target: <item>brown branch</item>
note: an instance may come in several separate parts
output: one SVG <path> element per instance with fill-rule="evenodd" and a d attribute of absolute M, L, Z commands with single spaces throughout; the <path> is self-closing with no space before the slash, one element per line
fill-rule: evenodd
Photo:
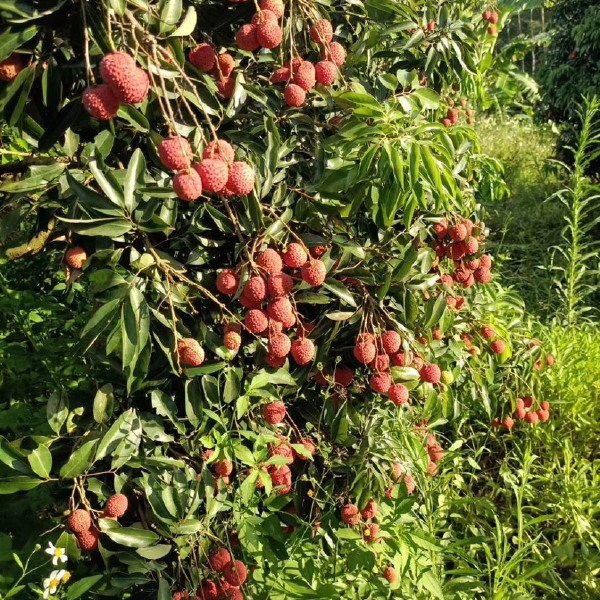
<path fill-rule="evenodd" d="M 6 250 L 5 253 L 6 258 L 10 261 L 18 259 L 25 256 L 38 254 L 47 244 L 55 238 L 58 232 L 54 232 L 56 225 L 56 220 L 52 219 L 48 224 L 48 229 L 40 232 L 27 242 L 18 246 Z"/>

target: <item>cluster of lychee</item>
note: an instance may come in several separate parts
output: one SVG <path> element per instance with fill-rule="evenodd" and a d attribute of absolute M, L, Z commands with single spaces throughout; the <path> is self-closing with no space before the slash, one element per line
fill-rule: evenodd
<path fill-rule="evenodd" d="M 180 136 L 171 136 L 162 140 L 157 147 L 160 160 L 167 169 L 177 171 L 173 179 L 173 187 L 176 194 L 180 199 L 190 202 L 197 200 L 204 192 L 220 194 L 226 197 L 243 196 L 252 192 L 255 181 L 255 172 L 253 167 L 245 161 L 236 161 L 234 148 L 226 140 L 215 140 L 207 144 L 203 151 L 201 160 L 194 162 L 194 153 L 188 140 Z"/>
<path fill-rule="evenodd" d="M 284 102 L 290 107 L 300 107 L 305 103 L 307 92 L 313 88 L 317 83 L 326 86 L 331 86 L 335 81 L 339 73 L 339 69 L 344 63 L 346 59 L 346 51 L 342 44 L 333 40 L 333 28 L 331 22 L 325 18 L 314 23 L 310 29 L 310 35 L 312 39 L 320 48 L 321 60 L 315 64 L 298 56 L 294 57 L 287 61 L 279 68 L 274 71 L 271 77 L 271 84 L 285 84 L 283 91 Z"/>
<path fill-rule="evenodd" d="M 142 69 L 138 67 L 134 58 L 123 52 L 114 52 L 104 56 L 100 63 L 100 75 L 105 83 L 89 87 L 83 92 L 82 101 L 85 110 L 94 117 L 101 120 L 109 120 L 115 116 L 121 103 L 126 104 L 137 104 L 146 99 L 149 89 L 149 78 L 147 73 Z"/>
<path fill-rule="evenodd" d="M 494 36 L 497 32 L 496 24 L 497 25 L 499 18 L 498 12 L 494 11 L 487 10 L 482 13 L 482 20 L 489 23 L 487 30 L 488 34 Z"/>
<path fill-rule="evenodd" d="M 240 588 L 246 582 L 248 573 L 246 566 L 242 561 L 234 559 L 226 548 L 221 547 L 212 551 L 208 558 L 208 568 L 212 573 L 214 578 L 205 578 L 194 592 L 180 590 L 173 593 L 172 600 L 178 600 L 190 599 L 195 600 L 243 600 L 244 596 Z"/>
<path fill-rule="evenodd" d="M 369 523 L 362 523 L 362 532 L 363 540 L 368 543 L 378 543 L 381 539 L 379 536 L 380 532 L 380 528 L 378 524 L 372 520 L 377 519 L 378 509 L 378 505 L 374 499 L 370 499 L 361 511 L 356 504 L 350 503 L 345 504 L 341 509 L 340 514 L 342 522 L 353 527 L 360 525 L 363 519 Z"/>
<path fill-rule="evenodd" d="M 239 266 L 233 269 L 224 269 L 217 274 L 216 283 L 217 290 L 224 295 L 233 296 L 237 295 L 237 300 L 246 310 L 243 320 L 246 330 L 255 336 L 266 338 L 267 353 L 265 361 L 269 366 L 277 368 L 283 366 L 289 354 L 298 366 L 305 366 L 311 363 L 315 355 L 315 344 L 308 336 L 313 328 L 299 319 L 293 303 L 292 292 L 296 282 L 303 282 L 314 287 L 322 285 L 327 275 L 327 268 L 321 260 L 312 257 L 303 244 L 292 241 L 281 253 L 272 248 L 268 248 L 257 255 L 252 261 L 249 269 Z M 283 330 L 289 330 L 296 325 L 296 336 L 293 340 Z M 242 285 L 242 275 L 247 275 Z"/>
<path fill-rule="evenodd" d="M 218 54 L 213 46 L 207 43 L 201 43 L 193 48 L 188 55 L 189 61 L 199 70 L 212 76 L 215 80 L 219 97 L 223 99 L 229 99 L 233 94 L 235 87 L 235 77 L 233 74 L 235 66 L 235 62 L 233 56 L 226 52 Z"/>
<path fill-rule="evenodd" d="M 460 118 L 460 110 L 455 104 L 453 100 L 449 99 L 447 103 L 449 107 L 447 110 L 445 117 L 442 118 L 440 122 L 447 128 L 457 124 Z M 475 123 L 473 109 L 467 107 L 467 100 L 463 98 L 460 101 L 460 108 L 464 109 L 467 124 L 471 125 Z"/>
<path fill-rule="evenodd" d="M 9 82 L 13 81 L 22 70 L 24 67 L 24 60 L 22 54 L 14 53 L 0 63 L 0 81 Z"/>
<path fill-rule="evenodd" d="M 100 531 L 91 512 L 84 509 L 76 509 L 70 513 L 67 519 L 67 525 L 70 531 L 74 533 L 80 548 L 85 551 L 92 551 L 97 549 Z M 103 510 L 98 516 L 102 518 L 118 519 L 124 515 L 128 508 L 128 498 L 123 494 L 115 494 L 108 498 L 104 506 Z"/>
<path fill-rule="evenodd" d="M 550 418 L 550 403 L 547 401 L 542 401 L 537 410 L 534 407 L 534 399 L 530 396 L 516 399 L 516 408 L 514 412 L 514 420 L 510 415 L 501 420 L 498 418 L 494 418 L 491 423 L 492 427 L 503 427 L 506 429 L 511 430 L 515 424 L 515 420 L 521 420 L 528 424 L 535 424 L 539 422 L 547 422 Z"/>
<path fill-rule="evenodd" d="M 506 345 L 504 341 L 498 337 L 496 332 L 492 326 L 487 324 L 480 327 L 480 334 L 483 339 L 490 342 L 489 345 L 489 350 L 494 354 L 500 355 L 505 351 Z"/>
<path fill-rule="evenodd" d="M 261 48 L 272 49 L 280 46 L 283 38 L 283 31 L 278 21 L 284 16 L 285 6 L 282 0 L 261 0 L 259 7 L 259 11 L 254 14 L 250 22 L 241 26 L 236 35 L 236 43 L 241 50 L 252 52 Z"/>

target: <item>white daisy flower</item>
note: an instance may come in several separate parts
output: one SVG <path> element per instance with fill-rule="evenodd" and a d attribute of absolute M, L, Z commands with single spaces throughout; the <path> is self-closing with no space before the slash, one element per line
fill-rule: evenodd
<path fill-rule="evenodd" d="M 55 595 L 66 573 L 66 570 L 56 570 L 51 572 L 49 577 L 43 581 L 43 585 L 44 589 L 43 596 L 44 600 L 47 600 L 51 595 Z"/>
<path fill-rule="evenodd" d="M 63 563 L 67 562 L 68 558 L 67 559 L 66 550 L 63 548 L 56 547 L 49 541 L 48 547 L 45 552 L 53 557 L 52 559 L 52 563 L 54 566 L 58 566 L 59 562 Z"/>

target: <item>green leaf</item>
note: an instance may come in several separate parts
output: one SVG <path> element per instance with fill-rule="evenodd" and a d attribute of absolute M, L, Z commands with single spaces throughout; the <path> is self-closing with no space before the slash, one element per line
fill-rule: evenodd
<path fill-rule="evenodd" d="M 27 457 L 32 470 L 35 474 L 44 479 L 48 479 L 49 477 L 52 464 L 52 455 L 49 449 L 45 445 L 40 445 L 30 453 Z"/>
<path fill-rule="evenodd" d="M 11 193 L 16 193 L 45 190 L 49 184 L 60 176 L 66 168 L 66 164 L 62 163 L 54 163 L 56 164 L 47 165 L 34 171 L 31 168 L 28 176 L 23 177 L 20 181 L 5 181 L 0 186 L 0 191 Z"/>
<path fill-rule="evenodd" d="M 145 158 L 141 150 L 137 148 L 131 157 L 127 170 L 124 185 L 124 200 L 125 206 L 131 214 L 137 206 L 135 198 L 136 185 L 139 183 L 142 184 L 146 166 Z"/>
<path fill-rule="evenodd" d="M 103 218 L 84 220 L 86 219 L 75 219 L 59 217 L 62 222 L 69 224 L 69 229 L 81 235 L 92 236 L 102 236 L 112 238 L 118 238 L 132 230 L 132 221 L 118 218 Z"/>
<path fill-rule="evenodd" d="M 187 10 L 186 14 L 183 20 L 174 32 L 170 34 L 170 37 L 174 37 L 179 36 L 184 37 L 189 35 L 193 33 L 195 29 L 197 21 L 197 14 L 194 6 L 189 6 Z"/>
<path fill-rule="evenodd" d="M 331 292 L 335 295 L 342 300 L 342 302 L 349 305 L 353 307 L 357 306 L 356 302 L 352 294 L 346 286 L 342 283 L 334 279 L 328 279 L 323 283 L 322 287 L 327 290 Z"/>
<path fill-rule="evenodd" d="M 111 325 L 118 316 L 118 308 L 122 301 L 119 297 L 108 302 L 99 308 L 85 326 L 81 334 L 81 338 L 86 341 L 88 347 L 92 345 L 100 334 L 108 327 Z"/>
<path fill-rule="evenodd" d="M 23 29 L 19 29 L 15 28 L 11 30 L 4 31 L 0 36 L 0 61 L 3 61 L 7 58 L 18 48 L 25 44 L 29 40 L 34 37 L 39 30 L 37 26 L 30 26 Z"/>
<path fill-rule="evenodd" d="M 120 528 L 117 528 L 105 530 L 103 533 L 113 541 L 123 546 L 134 548 L 145 548 L 153 545 L 159 540 L 159 536 L 155 533 L 149 530 L 130 527 L 124 527 Z"/>
<path fill-rule="evenodd" d="M 440 322 L 447 308 L 447 301 L 445 295 L 441 295 L 437 298 L 431 298 L 428 302 L 425 311 L 425 319 L 424 328 L 428 329 Z"/>
<path fill-rule="evenodd" d="M 157 600 L 171 600 L 172 597 L 171 592 L 171 587 L 168 581 L 161 577 L 159 580 L 158 593 Z"/>
<path fill-rule="evenodd" d="M 148 560 L 157 560 L 162 558 L 171 552 L 172 548 L 169 544 L 159 544 L 158 545 L 142 548 L 138 548 L 136 551 L 137 554 Z M 169 600 L 171 597 L 169 595 Z"/>
<path fill-rule="evenodd" d="M 134 409 L 129 409 L 121 414 L 101 439 L 96 454 L 96 460 L 100 460 L 114 451 L 122 440 L 127 437 L 137 416 L 137 414 Z"/>
<path fill-rule="evenodd" d="M 94 575 L 78 579 L 69 585 L 67 596 L 67 600 L 75 600 L 80 597 L 91 589 L 105 577 L 101 574 L 99 575 Z"/>
<path fill-rule="evenodd" d="M 75 452 L 71 454 L 67 462 L 61 468 L 59 473 L 62 479 L 71 479 L 79 475 L 91 467 L 94 461 L 94 456 L 98 443 L 98 439 L 94 439 L 86 442 L 79 447 Z"/>
<path fill-rule="evenodd" d="M 30 474 L 31 470 L 25 461 L 25 455 L 8 441 L 7 439 L 0 435 L 0 461 L 13 470 L 21 472 L 21 473 Z"/>
<path fill-rule="evenodd" d="M 62 427 L 68 416 L 68 407 L 66 394 L 57 391 L 52 394 L 48 400 L 46 411 L 47 420 L 51 429 L 56 433 L 59 434 Z"/>
<path fill-rule="evenodd" d="M 101 170 L 98 160 L 102 157 L 98 157 L 90 161 L 89 166 L 96 181 L 106 196 L 117 206 L 124 207 L 124 200 L 122 188 L 110 173 L 108 170 L 106 174 Z"/>
<path fill-rule="evenodd" d="M 25 476 L 16 476 L 14 477 L 0 478 L 0 495 L 10 494 L 21 491 L 27 491 L 32 489 L 43 483 L 43 480 Z"/>
<path fill-rule="evenodd" d="M 117 217 L 125 217 L 124 213 L 120 207 L 117 207 L 106 198 L 97 193 L 93 190 L 83 185 L 72 176 L 71 174 L 67 173 L 67 180 L 70 188 L 78 198 L 82 205 L 82 208 L 88 213 L 97 212 L 108 216 Z"/>
<path fill-rule="evenodd" d="M 113 412 L 114 398 L 113 388 L 112 384 L 108 383 L 99 388 L 95 396 L 93 406 L 93 415 L 96 422 L 101 424 L 109 420 Z"/>

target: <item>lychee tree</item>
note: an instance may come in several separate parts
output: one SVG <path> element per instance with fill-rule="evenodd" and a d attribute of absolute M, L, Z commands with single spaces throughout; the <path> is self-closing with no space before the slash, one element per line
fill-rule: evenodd
<path fill-rule="evenodd" d="M 481 153 L 460 84 L 489 33 L 481 26 L 481 3 L 414 1 L 323 2 L 266 0 L 253 2 L 114 1 L 0 5 L 6 24 L 0 43 L 4 83 L 0 95 L 9 160 L 4 165 L 2 223 L 6 261 L 25 261 L 37 253 L 64 261 L 64 287 L 76 310 L 89 310 L 73 360 L 84 363 L 87 377 L 59 382 L 47 402 L 47 426 L 21 439 L 2 442 L 0 493 L 18 495 L 39 486 L 52 486 L 54 502 L 47 519 L 62 529 L 56 545 L 65 547 L 75 573 L 71 584 L 59 583 L 66 596 L 243 598 L 468 597 L 470 588 L 446 573 L 442 547 L 430 525 L 443 501 L 436 487 L 446 463 L 466 453 L 455 434 L 467 419 L 510 429 L 548 420 L 549 408 L 538 396 L 535 374 L 553 360 L 519 328 L 521 301 L 495 281 L 481 204 L 504 193 L 500 165 Z"/>

